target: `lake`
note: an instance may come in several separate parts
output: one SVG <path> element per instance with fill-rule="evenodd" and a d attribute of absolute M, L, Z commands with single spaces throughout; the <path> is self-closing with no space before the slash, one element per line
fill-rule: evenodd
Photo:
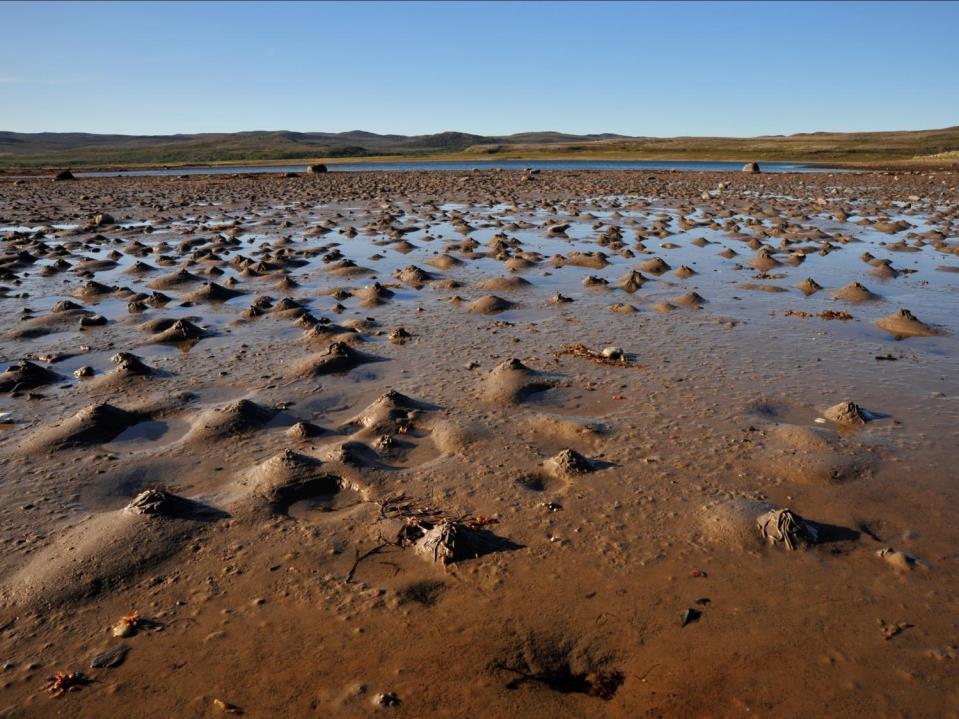
<path fill-rule="evenodd" d="M 483 161 L 433 161 L 363 162 L 327 164 L 329 172 L 414 171 L 470 171 L 474 169 L 522 170 L 528 168 L 543 170 L 662 170 L 685 171 L 740 171 L 744 162 L 692 161 L 575 160 L 543 160 L 539 161 L 509 160 L 487 160 Z M 306 164 L 293 165 L 231 166 L 178 168 L 118 171 L 77 172 L 76 177 L 123 176 L 146 176 L 304 172 L 308 169 Z M 796 163 L 771 162 L 759 164 L 763 172 L 788 172 L 792 173 L 829 172 L 832 168 Z"/>

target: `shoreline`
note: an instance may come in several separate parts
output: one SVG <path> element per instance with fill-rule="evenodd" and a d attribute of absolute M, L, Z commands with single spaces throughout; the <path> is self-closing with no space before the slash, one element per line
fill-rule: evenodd
<path fill-rule="evenodd" d="M 269 160 L 168 163 L 148 163 L 85 165 L 27 165 L 0 167 L 0 177 L 25 177 L 42 176 L 65 169 L 75 173 L 100 172 L 131 172 L 165 170 L 188 170 L 255 167 L 295 167 L 313 164 L 335 165 L 372 164 L 427 164 L 442 162 L 486 163 L 509 162 L 673 162 L 678 163 L 723 162 L 742 164 L 757 162 L 761 166 L 765 163 L 788 164 L 839 171 L 852 170 L 904 172 L 911 171 L 954 171 L 959 169 L 959 161 L 927 161 L 912 159 L 871 160 L 859 162 L 811 160 L 800 157 L 771 159 L 716 157 L 700 155 L 680 158 L 658 155 L 634 155 L 627 153 L 561 153 L 541 155 L 511 155 L 507 153 L 493 157 L 488 154 L 442 154 L 421 156 L 389 155 L 349 158 L 304 158 Z M 667 171 L 671 168 L 649 168 L 636 171 Z M 683 171 L 723 171 L 708 169 Z M 440 168 L 424 168 L 439 171 L 445 171 Z M 510 167 L 502 171 L 515 171 Z"/>

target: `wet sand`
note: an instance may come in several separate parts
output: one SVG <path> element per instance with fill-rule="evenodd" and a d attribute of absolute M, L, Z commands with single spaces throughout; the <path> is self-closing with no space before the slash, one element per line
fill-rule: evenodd
<path fill-rule="evenodd" d="M 959 703 L 959 508 L 955 465 L 959 455 L 959 174 L 946 172 L 788 174 L 486 171 L 15 180 L 0 181 L 0 430 L 0 642 L 0 717 L 207 716 L 587 717 L 692 716 L 956 716 Z"/>

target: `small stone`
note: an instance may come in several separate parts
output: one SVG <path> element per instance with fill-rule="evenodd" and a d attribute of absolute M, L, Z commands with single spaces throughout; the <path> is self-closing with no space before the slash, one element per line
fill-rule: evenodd
<path fill-rule="evenodd" d="M 398 706 L 402 703 L 396 692 L 390 691 L 375 695 L 372 702 L 376 705 L 388 707 Z"/>
<path fill-rule="evenodd" d="M 114 668 L 119 666 L 124 662 L 130 648 L 124 644 L 119 644 L 111 648 L 97 654 L 91 659 L 91 668 Z"/>

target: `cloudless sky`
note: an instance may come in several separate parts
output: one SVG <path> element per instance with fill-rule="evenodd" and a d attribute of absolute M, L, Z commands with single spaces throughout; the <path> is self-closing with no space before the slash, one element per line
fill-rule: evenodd
<path fill-rule="evenodd" d="M 919 129 L 959 125 L 959 3 L 432 3 L 166 3 L 0 3 L 0 130 L 71 131 L 159 134 L 270 129 L 337 131 L 354 129 L 409 134 L 454 130 L 488 134 L 551 129 L 577 133 L 612 132 L 633 135 L 746 135 L 819 131 Z"/>

